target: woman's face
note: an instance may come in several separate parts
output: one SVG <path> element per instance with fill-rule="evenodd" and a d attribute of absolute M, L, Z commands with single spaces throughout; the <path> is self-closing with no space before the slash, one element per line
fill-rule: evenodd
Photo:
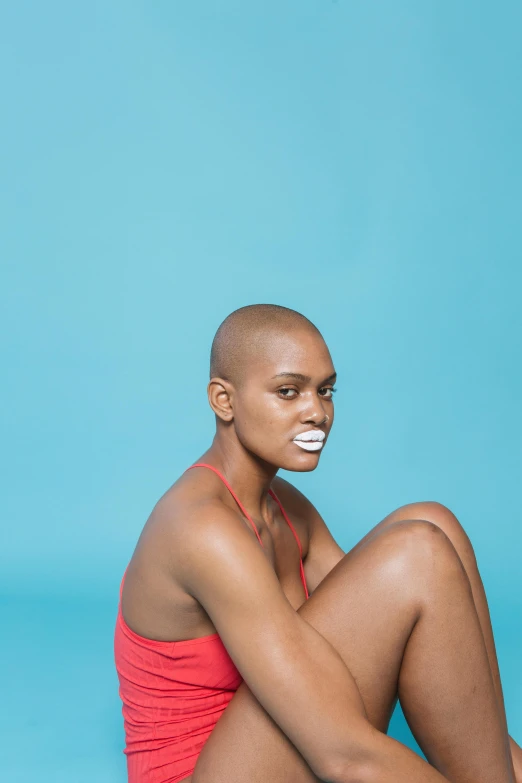
<path fill-rule="evenodd" d="M 237 438 L 245 448 L 271 465 L 291 471 L 310 471 L 316 468 L 334 420 L 333 390 L 336 374 L 329 351 L 322 337 L 313 331 L 303 329 L 272 337 L 256 360 L 248 363 L 241 385 L 232 391 L 230 399 L 233 412 L 233 424 Z"/>

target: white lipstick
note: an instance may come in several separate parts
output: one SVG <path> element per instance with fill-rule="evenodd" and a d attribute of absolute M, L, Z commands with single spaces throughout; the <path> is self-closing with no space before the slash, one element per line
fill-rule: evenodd
<path fill-rule="evenodd" d="M 304 450 L 309 451 L 318 451 L 322 449 L 325 436 L 324 432 L 316 430 L 309 430 L 300 434 L 293 439 L 294 443 Z"/>

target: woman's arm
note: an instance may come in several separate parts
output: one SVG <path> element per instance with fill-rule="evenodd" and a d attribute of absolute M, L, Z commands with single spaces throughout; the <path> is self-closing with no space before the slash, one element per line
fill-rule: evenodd
<path fill-rule="evenodd" d="M 522 749 L 512 737 L 510 737 L 510 746 L 512 755 L 514 770 L 515 771 L 516 783 L 522 783 Z"/>
<path fill-rule="evenodd" d="M 384 783 L 401 783 L 405 780 L 427 783 L 441 783 L 446 780 L 440 773 L 408 748 L 375 729 L 369 721 L 355 680 L 341 657 L 331 644 L 298 614 L 286 598 L 273 567 L 250 531 L 238 522 L 238 515 L 217 504 L 209 503 L 190 513 L 184 520 L 183 530 L 173 543 L 173 556 L 177 580 L 205 609 L 245 682 L 261 705 L 294 745 L 318 778 L 333 783 L 352 783 L 370 778 L 375 767 L 381 770 L 380 780 Z"/>

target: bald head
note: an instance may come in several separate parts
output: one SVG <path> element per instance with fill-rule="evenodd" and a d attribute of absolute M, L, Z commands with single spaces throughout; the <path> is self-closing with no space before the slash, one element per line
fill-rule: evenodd
<path fill-rule="evenodd" d="M 232 312 L 220 325 L 212 342 L 210 361 L 210 378 L 220 377 L 239 387 L 248 371 L 248 367 L 267 353 L 281 335 L 301 330 L 312 331 L 319 335 L 319 331 L 311 321 L 297 311 L 282 306 L 270 304 L 247 305 Z"/>

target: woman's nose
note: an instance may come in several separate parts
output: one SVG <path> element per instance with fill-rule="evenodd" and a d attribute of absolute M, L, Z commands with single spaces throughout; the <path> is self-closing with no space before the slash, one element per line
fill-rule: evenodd
<path fill-rule="evenodd" d="M 313 422 L 315 426 L 319 426 L 323 424 L 328 420 L 328 416 L 320 405 L 316 405 L 309 413 L 306 420 Z"/>

